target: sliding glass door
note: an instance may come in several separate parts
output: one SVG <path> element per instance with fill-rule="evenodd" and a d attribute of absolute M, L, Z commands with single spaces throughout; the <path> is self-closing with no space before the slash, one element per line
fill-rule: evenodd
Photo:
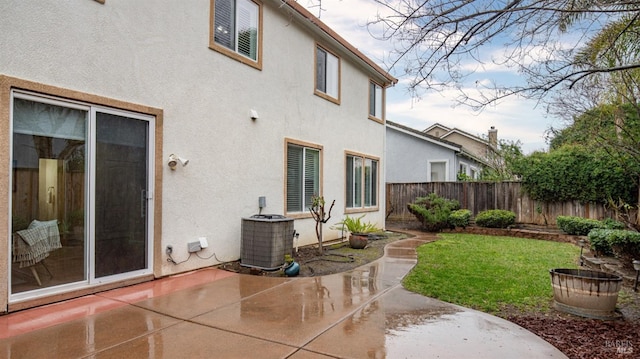
<path fill-rule="evenodd" d="M 12 97 L 12 171 L 11 212 L 10 268 L 11 300 L 18 300 L 151 273 L 152 266 L 150 222 L 152 218 L 152 151 L 154 118 L 150 116 L 16 91 Z"/>
<path fill-rule="evenodd" d="M 95 277 L 102 277 L 139 270 L 147 268 L 147 196 L 148 192 L 147 145 L 148 122 L 108 113 L 98 112 L 96 116 L 96 165 L 95 190 Z"/>

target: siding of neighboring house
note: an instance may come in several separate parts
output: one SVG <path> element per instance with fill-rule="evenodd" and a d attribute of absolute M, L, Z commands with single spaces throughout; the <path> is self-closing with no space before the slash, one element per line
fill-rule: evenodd
<path fill-rule="evenodd" d="M 457 181 L 456 176 L 460 159 L 458 155 L 459 147 L 424 135 L 414 130 L 393 124 L 388 121 L 387 126 L 386 180 L 387 183 L 418 183 L 430 180 L 430 162 L 445 162 L 447 170 L 445 181 Z M 465 162 L 480 167 L 477 163 L 467 160 L 461 160 Z"/>
<path fill-rule="evenodd" d="M 269 0 L 262 2 L 262 70 L 249 66 L 209 48 L 210 0 L 160 2 L 148 0 L 107 0 L 103 4 L 93 1 L 16 2 L 0 11 L 0 32 L 4 34 L 0 57 L 0 149 L 11 154 L 10 89 L 19 87 L 34 93 L 139 113 L 155 118 L 155 138 L 153 158 L 154 194 L 154 236 L 151 240 L 154 278 L 240 259 L 241 219 L 260 212 L 282 214 L 295 219 L 294 226 L 300 234 L 298 245 L 316 244 L 315 223 L 306 212 L 285 214 L 287 141 L 321 149 L 321 187 L 328 206 L 334 198 L 336 202 L 332 215 L 337 223 L 346 212 L 367 214 L 365 219 L 384 227 L 384 124 L 368 118 L 370 80 L 387 85 L 396 80 L 361 59 L 363 55 L 341 44 L 301 15 L 300 6 Z M 378 160 L 377 205 L 357 210 L 347 209 L 345 203 L 345 155 L 355 153 Z M 340 96 L 338 104 L 314 95 L 316 45 L 326 46 L 340 58 Z M 0 232 L 10 235 L 11 201 L 18 195 L 11 191 L 11 164 L 5 155 L 0 164 Z M 208 239 L 209 249 L 179 265 L 169 263 L 164 253 L 167 245 L 173 245 L 173 256 L 178 260 L 188 258 L 187 243 L 197 241 L 200 236 Z M 7 275 L 11 270 L 9 242 L 1 240 L 5 250 L 0 251 L 0 293 L 10 293 Z M 190 159 L 188 166 L 170 170 L 167 163 L 170 153 Z M 337 238 L 340 233 L 325 227 L 325 240 Z M 9 294 L 0 297 L 0 312 L 7 308 L 10 298 Z M 266 196 L 266 208 L 258 208 L 258 199 Z M 250 117 L 250 109 L 260 114 L 254 121 Z"/>
<path fill-rule="evenodd" d="M 434 136 L 439 138 L 445 134 L 450 131 L 450 129 L 443 126 L 435 125 L 430 127 L 427 130 L 423 131 L 425 133 L 429 135 Z"/>
<path fill-rule="evenodd" d="M 461 134 L 457 132 L 451 132 L 447 135 L 440 138 L 460 145 L 466 149 L 470 153 L 479 158 L 487 158 L 487 152 L 488 144 L 484 141 L 478 138 L 478 139 L 471 138 L 465 135 Z"/>

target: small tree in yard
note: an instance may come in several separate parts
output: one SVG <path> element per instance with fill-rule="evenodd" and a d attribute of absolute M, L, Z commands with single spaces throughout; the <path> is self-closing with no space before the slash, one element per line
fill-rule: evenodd
<path fill-rule="evenodd" d="M 314 195 L 311 199 L 312 203 L 309 209 L 313 218 L 316 223 L 316 233 L 319 245 L 319 254 L 322 255 L 323 253 L 323 247 L 322 240 L 323 242 L 322 225 L 328 222 L 331 217 L 331 211 L 335 203 L 334 199 L 327 213 L 325 210 L 325 202 L 324 197 Z"/>

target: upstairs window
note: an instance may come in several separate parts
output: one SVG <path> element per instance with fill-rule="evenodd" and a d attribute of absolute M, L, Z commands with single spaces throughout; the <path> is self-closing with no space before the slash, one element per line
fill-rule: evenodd
<path fill-rule="evenodd" d="M 211 34 L 212 40 L 210 47 L 215 50 L 223 53 L 240 61 L 254 66 L 259 67 L 261 63 L 260 58 L 261 41 L 260 37 L 261 29 L 261 7 L 255 2 L 251 0 L 211 0 L 213 9 L 213 22 L 211 28 Z"/>
<path fill-rule="evenodd" d="M 316 88 L 315 93 L 320 96 L 334 102 L 338 103 L 340 96 L 339 86 L 340 78 L 340 59 L 320 46 L 316 46 Z"/>
<path fill-rule="evenodd" d="M 378 184 L 378 160 L 374 158 L 370 158 L 359 155 L 347 154 L 346 159 L 346 207 L 349 209 L 360 209 L 377 206 Z"/>
<path fill-rule="evenodd" d="M 382 121 L 383 118 L 382 113 L 383 91 L 383 88 L 375 82 L 371 81 L 369 88 L 369 118 L 376 120 Z"/>

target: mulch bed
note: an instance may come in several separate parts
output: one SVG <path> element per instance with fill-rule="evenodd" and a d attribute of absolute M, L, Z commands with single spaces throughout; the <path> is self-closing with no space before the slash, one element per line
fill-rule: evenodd
<path fill-rule="evenodd" d="M 589 359 L 628 358 L 640 358 L 640 325 L 637 320 L 626 319 L 605 321 L 606 320 L 587 319 L 555 313 L 547 316 L 523 315 L 506 317 L 506 319 L 519 325 L 529 330 L 556 347 L 571 359 Z"/>

